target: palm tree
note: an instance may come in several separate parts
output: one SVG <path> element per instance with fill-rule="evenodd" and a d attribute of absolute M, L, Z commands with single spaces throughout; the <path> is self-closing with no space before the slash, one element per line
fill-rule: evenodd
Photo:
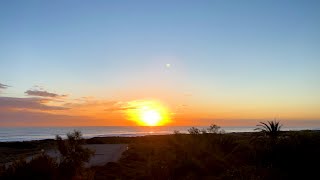
<path fill-rule="evenodd" d="M 260 124 L 256 125 L 259 127 L 255 128 L 255 130 L 259 130 L 264 133 L 268 136 L 272 138 L 277 138 L 279 135 L 281 130 L 282 124 L 280 124 L 280 121 L 275 120 L 273 121 L 267 121 L 266 123 L 264 122 L 260 122 Z"/>

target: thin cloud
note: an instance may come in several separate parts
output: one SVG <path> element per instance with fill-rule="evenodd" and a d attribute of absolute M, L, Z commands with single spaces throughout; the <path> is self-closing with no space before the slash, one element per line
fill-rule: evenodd
<path fill-rule="evenodd" d="M 135 107 L 111 107 L 104 110 L 107 111 L 111 111 L 109 112 L 118 111 L 122 111 L 134 109 L 138 109 Z"/>
<path fill-rule="evenodd" d="M 25 92 L 28 96 L 33 96 L 48 97 L 54 98 L 59 97 L 64 97 L 67 95 L 60 95 L 55 93 L 51 93 L 46 91 L 38 90 L 29 90 Z"/>
<path fill-rule="evenodd" d="M 17 111 L 11 110 L 1 109 L 0 107 L 0 126 L 10 126 L 14 125 L 23 126 L 58 126 L 62 124 L 67 125 L 86 125 L 91 122 L 94 122 L 95 120 L 94 118 L 85 116 L 69 115 L 58 114 L 54 114 L 47 112 L 37 112 L 22 110 Z"/>
<path fill-rule="evenodd" d="M 6 88 L 10 87 L 10 86 L 0 83 L 0 89 L 6 89 Z"/>
<path fill-rule="evenodd" d="M 130 105 L 129 104 L 124 102 L 119 101 L 115 103 L 104 109 L 104 111 L 114 112 L 115 111 L 124 111 L 128 110 L 137 109 L 137 107 Z"/>
<path fill-rule="evenodd" d="M 24 109 L 43 110 L 64 110 L 69 109 L 61 106 L 51 106 L 44 104 L 44 103 L 48 101 L 48 99 L 38 98 L 26 98 L 8 97 L 0 97 L 0 108 L 7 109 Z"/>
<path fill-rule="evenodd" d="M 88 107 L 110 107 L 115 105 L 119 102 L 115 101 L 111 101 L 99 100 L 91 100 L 81 99 L 77 99 L 73 102 L 69 102 L 64 104 L 64 106 L 69 107 L 75 108 Z"/>

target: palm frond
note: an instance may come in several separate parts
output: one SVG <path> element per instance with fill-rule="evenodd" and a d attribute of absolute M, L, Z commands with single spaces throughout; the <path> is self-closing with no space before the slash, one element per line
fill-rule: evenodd
<path fill-rule="evenodd" d="M 258 127 L 253 130 L 259 130 L 259 131 L 264 133 L 270 136 L 271 137 L 277 137 L 281 129 L 282 125 L 281 126 L 280 121 L 272 120 L 274 121 L 261 122 L 260 121 L 258 125 L 255 125 Z"/>

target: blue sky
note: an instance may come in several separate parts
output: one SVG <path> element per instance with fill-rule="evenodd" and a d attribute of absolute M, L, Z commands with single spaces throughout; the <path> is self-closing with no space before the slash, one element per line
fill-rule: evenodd
<path fill-rule="evenodd" d="M 235 106 L 235 112 L 240 111 L 242 106 L 267 109 L 274 105 L 273 110 L 266 110 L 264 116 L 272 117 L 284 108 L 286 112 L 291 108 L 304 109 L 299 117 L 318 119 L 320 115 L 315 110 L 320 107 L 320 48 L 320 1 L 295 1 L 291 0 L 271 1 L 133 1 L 0 1 L 0 10 L 0 83 L 12 86 L 1 92 L 2 96 L 25 97 L 25 91 L 37 85 L 49 91 L 74 97 L 92 96 L 109 99 L 130 100 L 142 98 L 156 98 L 172 103 L 180 100 L 184 103 L 194 104 L 199 108 L 217 106 Z M 178 94 L 192 94 L 192 99 L 185 102 Z M 171 64 L 171 68 L 165 68 L 167 63 Z"/>

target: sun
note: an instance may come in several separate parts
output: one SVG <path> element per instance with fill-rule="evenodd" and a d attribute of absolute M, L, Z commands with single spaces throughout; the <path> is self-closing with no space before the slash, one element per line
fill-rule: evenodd
<path fill-rule="evenodd" d="M 146 125 L 153 126 L 157 125 L 161 119 L 161 115 L 159 114 L 160 113 L 154 110 L 148 110 L 144 112 L 142 112 L 141 116 L 143 117 L 141 118 L 142 120 Z"/>
<path fill-rule="evenodd" d="M 152 100 L 141 100 L 139 101 L 134 101 L 128 102 L 128 107 L 130 107 L 126 110 L 127 118 L 127 119 L 131 120 L 142 126 L 161 126 L 167 124 L 170 120 L 168 109 L 161 103 L 157 101 Z"/>

